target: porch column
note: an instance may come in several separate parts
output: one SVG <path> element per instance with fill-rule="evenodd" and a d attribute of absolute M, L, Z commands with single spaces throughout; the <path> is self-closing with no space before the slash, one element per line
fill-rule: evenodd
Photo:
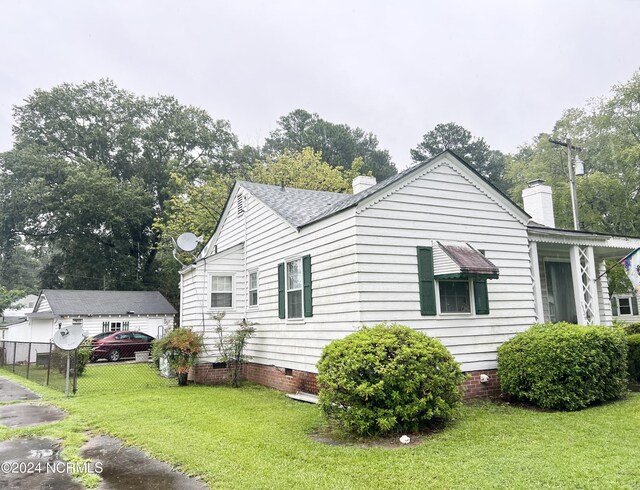
<path fill-rule="evenodd" d="M 587 322 L 585 317 L 583 288 L 582 271 L 579 246 L 574 245 L 570 247 L 570 253 L 571 271 L 574 295 L 574 299 L 577 318 L 577 324 L 586 326 Z"/>
<path fill-rule="evenodd" d="M 529 250 L 531 265 L 531 274 L 534 298 L 534 306 L 537 323 L 544 323 L 544 314 L 539 265 L 538 251 L 536 242 L 529 242 Z"/>
<path fill-rule="evenodd" d="M 585 306 L 591 310 L 591 321 L 588 323 L 595 325 L 599 325 L 601 321 L 600 314 L 598 291 L 596 280 L 596 272 L 597 268 L 595 263 L 593 247 L 589 246 L 585 248 L 585 270 L 586 274 L 585 281 Z"/>

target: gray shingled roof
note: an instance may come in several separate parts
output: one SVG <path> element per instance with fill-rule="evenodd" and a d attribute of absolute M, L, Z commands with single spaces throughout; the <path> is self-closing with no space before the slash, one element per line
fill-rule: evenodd
<path fill-rule="evenodd" d="M 311 222 L 314 217 L 343 202 L 351 199 L 352 195 L 331 192 L 307 190 L 241 181 L 237 183 L 247 190 L 293 226 L 300 227 Z"/>
<path fill-rule="evenodd" d="M 88 290 L 56 290 L 46 289 L 41 292 L 46 298 L 53 312 L 58 315 L 124 315 L 132 311 L 136 314 L 144 315 L 165 314 L 176 314 L 176 311 L 160 292 L 156 291 L 110 291 Z"/>
<path fill-rule="evenodd" d="M 262 184 L 244 181 L 239 181 L 238 184 L 246 189 L 268 206 L 294 227 L 300 228 L 348 208 L 354 206 L 379 190 L 401 179 L 406 175 L 416 169 L 415 165 L 355 195 L 321 191 L 316 191 Z"/>
<path fill-rule="evenodd" d="M 355 195 L 319 191 L 315 191 L 261 184 L 243 181 L 237 182 L 263 202 L 293 226 L 300 228 L 352 207 L 381 190 L 401 180 L 415 171 L 428 165 L 445 153 L 449 153 L 459 160 L 474 173 L 487 182 L 495 191 L 503 196 L 516 207 L 521 209 L 507 196 L 451 150 L 446 150 L 424 162 L 414 165 Z"/>

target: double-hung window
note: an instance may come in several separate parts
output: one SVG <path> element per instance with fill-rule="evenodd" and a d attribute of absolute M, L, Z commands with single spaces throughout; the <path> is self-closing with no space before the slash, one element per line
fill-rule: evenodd
<path fill-rule="evenodd" d="M 471 313 L 471 298 L 469 280 L 458 280 L 454 281 L 444 280 L 439 280 L 438 284 L 440 308 L 440 313 Z"/>
<path fill-rule="evenodd" d="M 313 316 L 312 293 L 311 264 L 311 257 L 308 255 L 300 258 L 291 259 L 278 265 L 278 303 L 279 317 L 283 319 L 300 319 Z"/>
<path fill-rule="evenodd" d="M 287 299 L 287 318 L 302 318 L 303 314 L 303 282 L 302 259 L 297 259 L 286 263 L 286 277 Z"/>
<path fill-rule="evenodd" d="M 445 245 L 438 243 L 438 249 L 431 247 L 418 247 L 417 252 L 420 306 L 422 316 L 434 316 L 442 314 L 469 314 L 484 315 L 489 314 L 489 299 L 487 285 L 487 279 L 494 279 L 498 277 L 499 270 L 485 256 L 467 244 Z M 438 255 L 436 260 L 435 255 L 436 251 Z"/>
<path fill-rule="evenodd" d="M 258 271 L 250 271 L 249 274 L 249 307 L 258 305 Z"/>
<path fill-rule="evenodd" d="M 211 308 L 233 308 L 233 275 L 211 275 L 210 304 Z"/>

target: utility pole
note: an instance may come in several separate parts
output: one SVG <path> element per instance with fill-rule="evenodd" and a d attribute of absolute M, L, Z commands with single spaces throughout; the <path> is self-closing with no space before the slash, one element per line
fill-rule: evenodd
<path fill-rule="evenodd" d="M 578 212 L 577 196 L 575 178 L 575 170 L 572 159 L 571 152 L 572 149 L 576 151 L 582 151 L 583 148 L 572 145 L 570 138 L 565 142 L 549 139 L 548 141 L 553 144 L 565 147 L 567 148 L 568 164 L 570 186 L 573 216 L 574 226 L 574 230 L 580 230 L 580 226 Z"/>

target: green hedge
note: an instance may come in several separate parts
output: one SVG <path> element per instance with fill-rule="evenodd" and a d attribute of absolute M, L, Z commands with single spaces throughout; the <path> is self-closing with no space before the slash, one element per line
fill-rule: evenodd
<path fill-rule="evenodd" d="M 630 379 L 637 382 L 640 382 L 640 333 L 627 336 L 628 352 L 628 368 Z"/>
<path fill-rule="evenodd" d="M 326 416 L 350 432 L 362 435 L 379 435 L 404 431 L 416 431 L 425 427 L 433 420 L 445 420 L 451 417 L 460 404 L 462 395 L 460 387 L 465 377 L 456 361 L 440 341 L 431 338 L 406 326 L 381 324 L 371 328 L 364 327 L 359 331 L 342 339 L 334 341 L 325 347 L 318 365 L 318 382 L 320 390 L 320 405 Z"/>
<path fill-rule="evenodd" d="M 577 410 L 594 403 L 619 398 L 625 393 L 627 384 L 626 376 L 627 366 L 627 345 L 624 334 L 620 329 L 601 326 L 581 326 L 564 323 L 536 325 L 516 336 L 498 348 L 498 372 L 503 393 L 545 408 L 565 410 Z"/>
<path fill-rule="evenodd" d="M 631 323 L 623 324 L 622 327 L 627 335 L 631 335 L 640 334 L 640 322 L 635 322 Z"/>

